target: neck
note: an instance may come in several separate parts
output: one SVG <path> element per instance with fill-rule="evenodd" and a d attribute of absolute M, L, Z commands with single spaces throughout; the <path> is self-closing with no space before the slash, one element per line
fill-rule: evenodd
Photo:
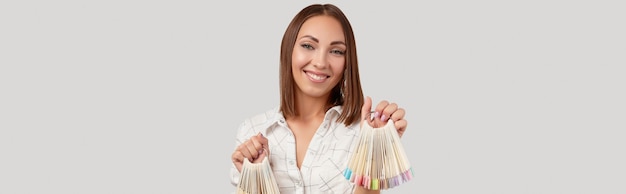
<path fill-rule="evenodd" d="M 308 120 L 314 118 L 323 118 L 327 110 L 330 108 L 328 104 L 328 95 L 321 97 L 313 97 L 300 94 L 296 95 L 295 107 L 298 114 L 294 119 L 301 119 Z"/>

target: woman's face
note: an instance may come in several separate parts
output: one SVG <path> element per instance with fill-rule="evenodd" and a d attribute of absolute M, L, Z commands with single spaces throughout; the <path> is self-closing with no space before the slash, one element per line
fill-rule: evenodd
<path fill-rule="evenodd" d="M 337 20 L 330 16 L 325 16 L 315 16 L 310 18 L 304 22 L 297 36 L 292 55 L 292 71 L 296 85 L 296 94 L 302 94 L 313 97 L 327 97 L 333 87 L 343 79 L 343 75 L 345 63 L 345 58 L 346 46 L 344 34 L 341 24 Z"/>

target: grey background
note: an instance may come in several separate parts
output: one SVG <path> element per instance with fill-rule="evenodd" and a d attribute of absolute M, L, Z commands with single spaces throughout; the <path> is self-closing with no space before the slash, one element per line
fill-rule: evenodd
<path fill-rule="evenodd" d="M 0 193 L 229 193 L 228 169 L 237 125 L 246 118 L 276 106 L 278 102 L 278 60 L 280 39 L 290 19 L 303 7 L 317 1 L 138 1 L 74 1 L 0 1 Z M 388 1 L 384 3 L 335 1 L 352 22 L 356 35 L 364 93 L 377 102 L 385 98 L 407 109 L 408 130 L 402 140 L 416 175 L 413 180 L 385 193 L 534 193 L 626 193 L 625 119 L 626 12 L 621 1 L 483 1 Z"/>

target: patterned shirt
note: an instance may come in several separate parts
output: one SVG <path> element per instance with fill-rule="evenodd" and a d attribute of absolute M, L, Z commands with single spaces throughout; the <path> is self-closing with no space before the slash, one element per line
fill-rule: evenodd
<path fill-rule="evenodd" d="M 353 193 L 354 184 L 345 178 L 343 174 L 348 162 L 351 152 L 358 141 L 358 131 L 360 123 L 356 123 L 346 127 L 343 123 L 336 121 L 342 111 L 341 106 L 335 106 L 327 111 L 323 122 L 318 128 L 309 145 L 300 169 L 296 166 L 296 148 L 295 139 L 278 107 L 245 120 L 239 127 L 237 134 L 236 146 L 260 132 L 268 139 L 270 152 L 270 163 L 281 194 L 305 194 L 328 193 Z M 231 170 L 231 182 L 236 188 L 240 175 L 233 163 Z"/>

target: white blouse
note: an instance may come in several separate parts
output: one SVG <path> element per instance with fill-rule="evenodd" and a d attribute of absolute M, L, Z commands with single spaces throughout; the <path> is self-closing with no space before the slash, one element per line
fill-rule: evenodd
<path fill-rule="evenodd" d="M 269 140 L 270 156 L 270 163 L 281 194 L 349 193 L 353 193 L 355 185 L 345 178 L 343 173 L 347 166 L 351 152 L 358 141 L 358 131 L 360 124 L 356 123 L 346 127 L 343 123 L 336 121 L 342 111 L 341 106 L 335 106 L 326 112 L 324 121 L 318 128 L 309 145 L 300 170 L 296 165 L 296 147 L 294 135 L 288 127 L 284 117 L 278 107 L 245 120 L 239 127 L 236 139 L 236 147 L 246 140 L 260 132 Z M 233 163 L 231 170 L 231 182 L 236 188 L 240 175 Z"/>

